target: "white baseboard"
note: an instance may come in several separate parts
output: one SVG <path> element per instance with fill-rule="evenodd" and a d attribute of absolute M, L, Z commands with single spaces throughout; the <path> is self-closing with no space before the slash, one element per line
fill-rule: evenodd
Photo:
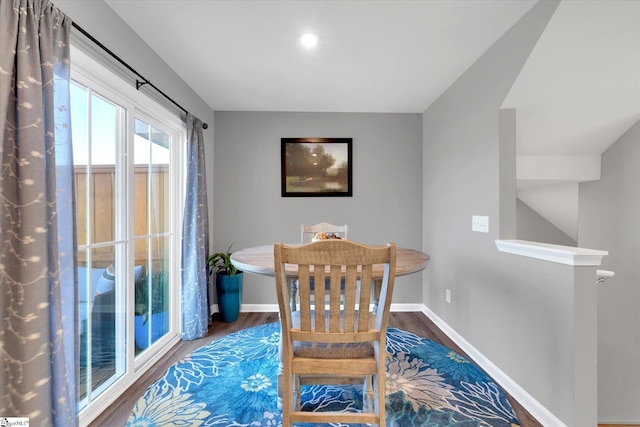
<path fill-rule="evenodd" d="M 392 303 L 390 309 L 390 311 L 395 312 L 420 312 L 424 306 L 423 304 L 416 304 L 400 303 L 396 304 Z"/>
<path fill-rule="evenodd" d="M 241 312 L 278 312 L 279 308 L 277 304 L 241 304 Z M 423 308 L 423 304 L 393 304 L 392 302 L 390 310 L 397 312 L 421 312 Z M 212 313 L 219 312 L 217 304 L 211 306 Z"/>
<path fill-rule="evenodd" d="M 277 304 L 241 304 L 240 312 L 278 312 L 279 308 Z M 214 313 L 218 313 L 219 309 L 217 304 L 213 304 L 210 308 L 212 314 Z"/>
<path fill-rule="evenodd" d="M 428 308 L 424 304 L 421 311 L 465 352 L 481 368 L 498 384 L 509 394 L 515 399 L 534 417 L 543 425 L 547 427 L 567 427 L 566 425 L 528 393 L 512 379 L 502 371 L 465 339 L 460 335 L 451 327 Z"/>
<path fill-rule="evenodd" d="M 272 312 L 276 313 L 279 312 L 279 308 L 278 304 L 241 304 L 241 312 Z"/>
<path fill-rule="evenodd" d="M 638 420 L 628 421 L 630 420 L 610 419 L 603 419 L 605 420 L 600 420 L 599 419 L 598 424 L 621 426 L 640 426 L 640 422 Z"/>

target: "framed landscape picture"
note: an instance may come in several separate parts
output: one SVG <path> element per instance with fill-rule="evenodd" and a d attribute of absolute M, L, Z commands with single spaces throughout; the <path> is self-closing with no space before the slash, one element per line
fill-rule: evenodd
<path fill-rule="evenodd" d="M 283 197 L 352 197 L 352 138 L 281 138 L 281 184 Z"/>

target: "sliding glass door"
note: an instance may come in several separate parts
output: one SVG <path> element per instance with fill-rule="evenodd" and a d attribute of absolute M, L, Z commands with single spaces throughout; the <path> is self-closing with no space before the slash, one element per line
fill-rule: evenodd
<path fill-rule="evenodd" d="M 182 122 L 149 100 L 127 92 L 131 88 L 113 76 L 82 67 L 80 60 L 72 76 L 72 128 L 74 155 L 78 248 L 78 324 L 79 408 L 81 419 L 90 420 L 119 395 L 122 389 L 134 383 L 144 370 L 179 338 L 179 303 L 180 230 L 182 210 L 184 142 L 185 136 Z"/>

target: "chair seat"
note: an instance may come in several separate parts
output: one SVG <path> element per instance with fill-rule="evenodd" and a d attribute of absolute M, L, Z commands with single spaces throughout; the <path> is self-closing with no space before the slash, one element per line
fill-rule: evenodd
<path fill-rule="evenodd" d="M 371 342 L 353 343 L 333 343 L 293 341 L 293 352 L 295 357 L 323 359 L 353 359 L 370 358 L 374 357 L 374 349 Z M 292 324 L 294 328 L 300 328 L 300 312 L 294 312 L 292 315 Z M 375 319 L 372 315 L 369 324 L 372 329 L 375 325 Z M 326 312 L 324 318 L 328 320 L 330 312 Z M 315 316 L 313 309 L 311 315 L 312 323 Z M 341 317 L 341 321 L 345 320 Z"/>
<path fill-rule="evenodd" d="M 294 341 L 293 347 L 294 357 L 298 357 L 320 359 L 353 359 L 372 358 L 374 354 L 373 344 L 369 343 L 315 343 Z"/>

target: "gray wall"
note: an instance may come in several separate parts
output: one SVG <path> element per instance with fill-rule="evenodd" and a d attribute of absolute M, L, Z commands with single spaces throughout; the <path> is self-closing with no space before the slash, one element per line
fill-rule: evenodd
<path fill-rule="evenodd" d="M 420 114 L 287 113 L 267 112 L 215 112 L 214 200 L 213 221 L 214 234 L 213 249 L 220 250 L 233 243 L 233 251 L 252 246 L 272 244 L 277 241 L 297 243 L 300 239 L 300 225 L 324 222 L 349 225 L 349 239 L 374 244 L 383 244 L 394 240 L 399 246 L 420 249 L 422 240 L 422 123 Z M 353 137 L 353 197 L 281 197 L 280 143 L 282 137 Z M 243 304 L 277 304 L 273 278 L 244 275 Z M 394 293 L 394 303 L 421 303 L 421 273 L 398 278 Z"/>
<path fill-rule="evenodd" d="M 640 359 L 640 265 L 638 257 L 640 252 L 640 122 L 635 125 L 602 155 L 601 181 L 580 183 L 578 242 L 581 247 L 596 247 L 610 251 L 603 261 L 602 268 L 614 271 L 615 277 L 598 286 L 598 399 L 599 421 L 610 423 L 636 423 L 640 421 L 640 370 L 638 366 Z"/>
<path fill-rule="evenodd" d="M 574 410 L 574 274 L 572 267 L 497 252 L 494 241 L 501 237 L 500 223 L 515 225 L 515 168 L 510 166 L 508 174 L 500 171 L 502 150 L 500 143 L 501 130 L 506 133 L 499 109 L 513 82 L 557 6 L 557 2 L 540 2 L 497 42 L 423 114 L 423 250 L 432 255 L 431 265 L 424 273 L 424 304 L 567 425 L 577 425 L 578 417 Z M 490 219 L 490 233 L 471 232 L 471 215 L 487 215 Z M 501 197 L 513 201 L 510 211 L 501 209 Z M 445 303 L 445 289 L 451 289 L 452 304 Z M 513 157 L 506 162 L 515 165 L 515 150 L 506 150 Z M 511 228 L 504 237 L 513 237 Z M 501 180 L 511 180 L 504 185 Z"/>
<path fill-rule="evenodd" d="M 531 241 L 570 246 L 576 246 L 578 243 L 542 216 L 521 200 L 517 198 L 516 205 L 516 233 L 517 239 Z"/>

